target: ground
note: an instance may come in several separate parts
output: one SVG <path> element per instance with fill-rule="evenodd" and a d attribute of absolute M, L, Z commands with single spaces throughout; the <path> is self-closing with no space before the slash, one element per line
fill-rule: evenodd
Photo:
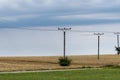
<path fill-rule="evenodd" d="M 56 56 L 46 57 L 48 56 L 40 57 L 35 57 L 37 56 L 29 57 L 0 57 L 0 71 L 26 71 L 41 70 L 48 70 L 63 69 L 76 69 L 76 68 L 78 69 L 84 67 L 101 67 L 107 65 L 120 65 L 120 55 L 100 55 L 100 59 L 98 61 L 97 56 L 98 55 L 87 55 L 83 56 L 68 56 L 68 58 L 72 59 L 72 63 L 71 66 L 65 67 L 63 67 L 59 66 L 58 61 L 58 60 L 60 56 Z"/>

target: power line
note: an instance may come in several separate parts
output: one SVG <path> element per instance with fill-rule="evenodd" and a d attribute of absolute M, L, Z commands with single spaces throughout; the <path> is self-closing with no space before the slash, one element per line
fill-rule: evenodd
<path fill-rule="evenodd" d="M 29 28 L 14 28 L 17 29 L 26 30 L 30 30 L 43 31 L 59 31 L 56 29 L 41 29 Z"/>
<path fill-rule="evenodd" d="M 89 33 L 93 33 L 94 32 L 94 33 L 98 32 L 103 33 L 115 33 L 113 31 L 89 31 L 77 30 L 72 30 L 69 32 L 77 32 L 86 33 L 84 32 Z"/>
<path fill-rule="evenodd" d="M 14 29 L 18 30 L 16 29 L 21 30 L 30 30 L 43 31 L 58 31 L 58 29 L 53 29 L 39 28 L 33 28 L 21 27 L 22 28 L 18 27 L 20 28 L 16 27 L 8 27 L 6 28 L 0 28 L 1 29 Z M 117 35 L 119 35 L 120 33 L 120 32 L 110 31 L 94 31 L 80 30 L 71 30 L 68 32 L 74 32 L 85 33 L 112 33 L 113 35 L 113 33 Z M 82 34 L 81 33 L 81 35 L 82 35 Z M 83 35 L 84 35 L 84 34 L 83 33 Z M 86 35 L 87 35 L 88 34 L 86 34 Z M 112 36 L 112 35 L 111 34 L 111 36 Z"/>
<path fill-rule="evenodd" d="M 42 29 L 38 28 L 29 28 L 24 27 L 20 28 L 1 28 L 4 29 L 9 29 L 22 30 L 29 30 L 33 31 L 31 30 L 36 31 L 59 31 L 56 29 L 47 29 L 43 28 L 45 29 L 41 28 Z"/>
<path fill-rule="evenodd" d="M 27 30 L 31 30 L 44 31 L 58 31 L 58 29 L 49 29 L 41 28 L 43 29 L 37 28 L 33 28 L 21 27 L 22 28 L 18 27 L 20 28 L 12 27 L 10 28 L 1 28 L 4 29 L 14 29 Z M 70 32 L 74 32 L 87 33 L 98 33 L 96 32 L 101 33 L 115 33 L 115 31 L 90 31 L 84 30 L 86 31 L 82 30 L 70 30 Z"/>

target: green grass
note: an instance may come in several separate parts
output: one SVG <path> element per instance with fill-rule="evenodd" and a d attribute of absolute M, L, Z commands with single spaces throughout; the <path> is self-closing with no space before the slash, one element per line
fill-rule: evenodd
<path fill-rule="evenodd" d="M 88 69 L 86 70 L 77 70 L 67 71 L 63 71 L 47 72 L 41 72 L 25 73 L 12 73 L 2 74 L 1 72 L 0 76 L 0 80 L 119 80 L 120 78 L 120 69 Z"/>

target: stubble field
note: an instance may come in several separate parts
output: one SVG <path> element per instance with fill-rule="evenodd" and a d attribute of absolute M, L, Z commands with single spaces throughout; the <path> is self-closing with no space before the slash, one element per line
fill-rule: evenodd
<path fill-rule="evenodd" d="M 87 55 L 85 56 L 68 56 L 68 58 L 72 59 L 72 63 L 71 66 L 65 67 L 63 67 L 59 66 L 58 62 L 59 56 L 47 57 L 34 57 L 36 56 L 32 57 L 0 57 L 0 70 L 1 72 L 8 71 L 31 71 L 35 70 L 33 71 L 40 70 L 48 70 L 63 69 L 73 69 L 87 67 L 101 67 L 107 65 L 120 65 L 120 55 L 101 55 L 99 60 L 97 59 L 97 55 L 93 55 L 89 56 Z"/>

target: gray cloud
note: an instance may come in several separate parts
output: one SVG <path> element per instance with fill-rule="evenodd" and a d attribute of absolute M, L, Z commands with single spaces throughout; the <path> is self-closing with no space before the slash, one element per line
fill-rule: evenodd
<path fill-rule="evenodd" d="M 118 17 L 117 19 L 110 20 L 108 19 L 112 19 L 113 15 L 118 14 L 120 13 L 119 6 L 120 8 L 120 1 L 118 0 L 82 0 L 70 0 L 72 1 L 66 0 L 10 0 L 0 0 L 0 13 L 1 11 L 0 18 L 0 22 L 1 26 L 10 26 L 8 25 L 14 26 L 18 25 L 19 26 L 36 26 L 43 25 L 43 26 L 47 24 L 48 25 L 56 25 L 65 24 L 82 25 L 78 23 L 85 23 L 86 21 L 89 23 L 95 24 L 100 22 L 100 23 L 104 22 L 103 23 L 107 22 L 106 23 L 110 22 L 111 23 L 112 21 L 118 23 L 119 21 Z M 72 20 L 68 20 L 60 18 L 56 18 L 56 17 L 60 17 L 62 16 L 66 16 Z M 83 16 L 83 15 L 87 17 L 78 18 L 73 16 L 78 16 L 77 15 Z M 110 16 L 107 16 L 109 12 L 109 13 L 114 14 Z M 96 22 L 91 22 L 95 20 L 96 18 Z M 100 16 L 102 19 L 97 18 Z M 74 19 L 70 17 L 74 17 Z M 89 17 L 92 16 L 94 17 Z M 107 18 L 108 20 L 105 19 Z M 95 15 L 99 15 L 97 16 Z"/>

